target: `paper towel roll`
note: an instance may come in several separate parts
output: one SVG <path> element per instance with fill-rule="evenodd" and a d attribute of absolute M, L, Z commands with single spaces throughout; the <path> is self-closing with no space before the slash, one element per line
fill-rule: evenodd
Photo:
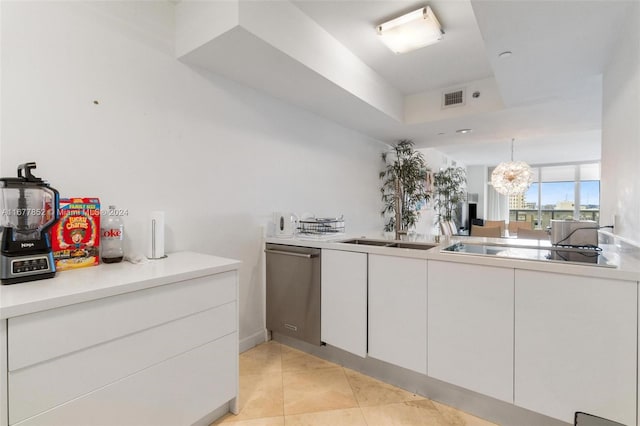
<path fill-rule="evenodd" d="M 164 235 L 165 235 L 164 228 L 165 216 L 163 211 L 154 211 L 150 213 L 149 224 L 149 231 L 148 240 L 147 257 L 150 259 L 157 259 L 165 257 L 165 251 L 164 244 L 165 246 Z"/>

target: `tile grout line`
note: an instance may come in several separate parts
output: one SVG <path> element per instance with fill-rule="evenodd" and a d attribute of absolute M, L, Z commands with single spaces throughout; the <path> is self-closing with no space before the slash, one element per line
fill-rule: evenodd
<path fill-rule="evenodd" d="M 282 393 L 282 411 L 283 425 L 287 426 L 286 425 L 285 406 L 285 394 L 284 373 L 283 363 L 282 350 L 282 346 L 279 342 L 278 345 L 279 350 L 280 370 L 281 375 Z"/>
<path fill-rule="evenodd" d="M 356 393 L 350 380 L 348 375 L 346 373 L 345 368 L 343 365 L 341 368 L 349 386 L 352 392 L 352 394 L 358 406 L 358 408 L 361 408 L 361 405 L 359 400 L 357 397 Z"/>
<path fill-rule="evenodd" d="M 361 402 L 358 397 L 355 386 L 358 382 L 359 375 L 378 381 L 380 380 L 355 371 L 358 375 L 354 376 L 354 381 L 347 373 L 347 368 L 343 365 L 331 363 L 333 368 L 340 367 L 344 376 L 347 381 L 353 397 L 357 405 L 351 408 L 358 408 L 361 416 L 362 424 L 369 426 L 369 422 L 364 412 L 364 408 L 382 407 L 406 403 L 414 399 L 403 399 L 399 402 L 390 402 L 363 407 Z M 284 426 L 291 423 L 291 419 L 287 423 L 287 415 L 285 415 L 285 391 L 283 353 L 283 348 L 288 348 L 288 346 L 278 343 L 278 353 L 279 355 L 282 392 L 282 412 L 281 416 L 271 416 L 245 420 L 255 420 L 280 417 Z M 452 426 L 456 423 L 451 423 L 443 411 L 437 406 L 433 405 L 439 421 L 448 426 Z M 345 410 L 349 407 L 343 408 L 334 408 L 304 413 L 292 414 L 288 417 L 300 415 L 314 414 L 339 410 Z M 309 373 L 326 369 L 329 367 L 319 368 L 311 368 L 308 364 L 305 369 L 299 371 Z M 412 395 L 416 396 L 415 392 L 407 392 Z M 233 426 L 234 422 L 224 422 L 229 424 Z M 429 401 L 434 402 L 428 398 L 421 398 Z M 385 382 L 379 381 L 383 384 L 389 385 Z M 255 374 L 259 377 L 263 374 Z M 372 421 L 376 421 L 375 417 Z"/>
<path fill-rule="evenodd" d="M 341 366 L 343 373 L 352 392 L 354 398 L 357 404 L 357 407 L 360 414 L 365 425 L 369 426 L 366 418 L 362 409 L 361 403 L 360 402 L 358 398 L 352 383 L 348 375 L 347 374 L 344 366 Z"/>

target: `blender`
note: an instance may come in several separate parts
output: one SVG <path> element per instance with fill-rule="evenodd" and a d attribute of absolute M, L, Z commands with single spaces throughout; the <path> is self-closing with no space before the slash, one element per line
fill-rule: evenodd
<path fill-rule="evenodd" d="M 0 280 L 2 284 L 11 284 L 54 277 L 56 270 L 51 248 L 49 236 L 47 230 L 59 219 L 59 193 L 45 181 L 33 175 L 31 171 L 37 167 L 35 162 L 18 165 L 17 177 L 11 177 L 0 178 Z"/>

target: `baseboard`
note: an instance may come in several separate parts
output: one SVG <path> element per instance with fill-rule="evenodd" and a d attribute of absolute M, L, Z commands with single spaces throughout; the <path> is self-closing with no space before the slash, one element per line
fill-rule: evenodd
<path fill-rule="evenodd" d="M 191 426 L 209 426 L 215 421 L 226 415 L 230 411 L 229 406 L 230 408 L 229 402 L 227 402 L 198 421 Z"/>
<path fill-rule="evenodd" d="M 267 334 L 266 330 L 261 330 L 247 337 L 240 340 L 239 345 L 239 352 L 241 353 L 246 351 L 266 341 L 267 341 Z"/>

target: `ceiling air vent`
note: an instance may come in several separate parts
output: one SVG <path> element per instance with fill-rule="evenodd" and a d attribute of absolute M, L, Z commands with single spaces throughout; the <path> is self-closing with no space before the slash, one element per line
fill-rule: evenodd
<path fill-rule="evenodd" d="M 443 93 L 442 102 L 442 108 L 448 108 L 457 106 L 461 106 L 465 104 L 465 89 L 457 89 L 452 91 Z"/>

